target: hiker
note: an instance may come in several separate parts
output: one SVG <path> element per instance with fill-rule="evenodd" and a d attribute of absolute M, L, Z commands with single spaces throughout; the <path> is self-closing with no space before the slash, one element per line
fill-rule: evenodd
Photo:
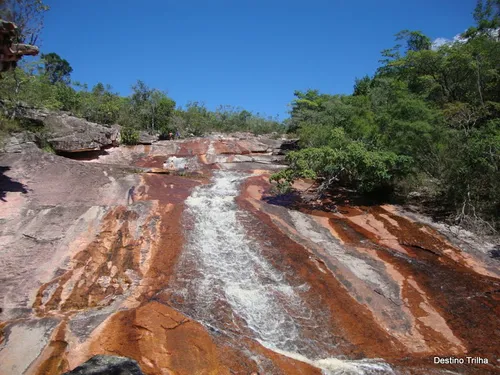
<path fill-rule="evenodd" d="M 175 138 L 178 139 L 180 139 L 180 134 L 178 130 L 176 130 Z"/>
<path fill-rule="evenodd" d="M 169 132 L 169 140 L 173 140 L 173 133 L 171 132 Z"/>
<path fill-rule="evenodd" d="M 128 205 L 131 203 L 129 202 L 134 203 L 135 201 L 135 186 L 133 186 L 129 189 L 128 193 L 127 202 Z"/>

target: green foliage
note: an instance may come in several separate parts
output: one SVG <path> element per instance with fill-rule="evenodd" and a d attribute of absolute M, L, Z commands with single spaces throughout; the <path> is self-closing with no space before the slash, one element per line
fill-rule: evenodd
<path fill-rule="evenodd" d="M 404 30 L 395 36 L 401 44 L 382 51 L 381 66 L 374 76 L 355 80 L 353 96 L 323 94 L 316 90 L 296 91 L 291 105 L 289 130 L 300 137 L 302 150 L 288 154 L 289 167 L 272 176 L 279 190 L 287 189 L 293 181 L 299 178 L 317 178 L 321 183 L 321 189 L 328 189 L 336 185 L 354 187 L 361 191 L 367 192 L 398 185 L 408 191 L 410 186 L 429 184 L 429 189 L 460 223 L 493 221 L 499 226 L 500 196 L 500 40 L 497 29 L 500 25 L 500 1 L 480 0 L 474 14 L 477 25 L 466 32 L 463 39 L 433 48 L 430 39 L 420 32 Z"/>
<path fill-rule="evenodd" d="M 105 86 L 100 82 L 93 87 L 91 91 L 87 91 L 85 87 L 77 93 L 77 104 L 75 107 L 77 113 L 89 121 L 90 121 L 102 124 L 113 124 L 117 122 L 124 105 L 124 99 L 111 91 L 112 89 L 109 85 Z M 82 86 L 78 85 L 76 86 L 79 88 Z"/>
<path fill-rule="evenodd" d="M 50 144 L 46 143 L 41 149 L 45 152 L 49 153 L 54 154 L 56 153 L 54 149 Z"/>
<path fill-rule="evenodd" d="M 21 128 L 20 124 L 17 120 L 13 119 L 10 119 L 2 115 L 0 115 L 0 145 L 1 145 L 6 137 L 11 133 L 21 130 Z"/>
<path fill-rule="evenodd" d="M 29 69 L 25 67 L 25 69 L 17 68 L 13 71 L 4 73 L 0 83 L 0 99 L 7 100 L 9 103 L 11 113 L 14 113 L 19 103 L 23 103 L 36 107 L 43 107 L 51 109 L 61 109 L 61 104 L 57 99 L 56 86 L 51 84 L 43 77 L 37 74 L 36 69 Z M 37 65 L 37 62 L 30 64 Z"/>
<path fill-rule="evenodd" d="M 128 127 L 123 127 L 120 132 L 121 142 L 123 144 L 130 145 L 134 145 L 138 143 L 139 139 L 139 132 L 136 130 L 132 128 Z"/>
<path fill-rule="evenodd" d="M 44 75 L 48 80 L 52 84 L 62 83 L 68 85 L 70 82 L 70 75 L 73 70 L 68 61 L 62 58 L 56 53 L 50 53 L 48 54 L 42 54 L 41 57 L 44 63 Z"/>
<path fill-rule="evenodd" d="M 131 87 L 133 91 L 131 96 L 127 101 L 125 110 L 122 117 L 122 122 L 132 127 L 145 129 L 152 133 L 157 133 L 164 134 L 170 130 L 169 124 L 175 105 L 175 101 L 168 97 L 166 93 L 159 90 L 150 88 L 143 82 L 139 80 L 136 84 Z"/>
<path fill-rule="evenodd" d="M 227 132 L 235 132 L 240 131 L 251 132 L 255 134 L 263 134 L 277 132 L 283 133 L 286 129 L 277 119 L 270 117 L 265 118 L 259 114 L 254 114 L 246 110 L 229 106 L 220 106 L 214 111 L 208 110 L 203 103 L 195 102 L 189 102 L 184 110 L 179 109 L 175 111 L 172 123 L 172 127 L 186 134 L 192 134 L 196 136 L 201 136 L 212 131 Z"/>
<path fill-rule="evenodd" d="M 419 31 L 414 31 L 404 30 L 396 34 L 396 40 L 405 40 L 407 45 L 407 51 L 417 51 L 430 50 L 432 45 L 430 38 L 426 36 Z"/>
<path fill-rule="evenodd" d="M 371 85 L 371 81 L 370 77 L 367 75 L 360 79 L 356 77 L 355 82 L 353 95 L 356 96 L 365 96 L 369 94 L 370 87 Z"/>
<path fill-rule="evenodd" d="M 322 181 L 320 189 L 322 191 L 331 188 L 334 184 L 358 189 L 363 192 L 369 192 L 380 189 L 391 188 L 397 180 L 407 176 L 411 171 L 410 167 L 412 161 L 410 157 L 398 155 L 389 151 L 369 151 L 363 142 L 349 140 L 342 128 L 334 128 L 330 137 L 330 145 L 317 148 L 308 148 L 288 153 L 286 159 L 289 163 L 289 167 L 273 175 L 270 180 L 278 182 L 281 187 L 289 185 L 298 178 L 316 178 Z"/>

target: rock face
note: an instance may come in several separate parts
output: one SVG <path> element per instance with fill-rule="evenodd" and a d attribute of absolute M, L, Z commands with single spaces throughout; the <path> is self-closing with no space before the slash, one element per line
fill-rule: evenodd
<path fill-rule="evenodd" d="M 144 375 L 137 362 L 129 358 L 114 356 L 107 356 L 99 355 L 93 357 L 83 364 L 71 371 L 62 375 Z"/>
<path fill-rule="evenodd" d="M 56 152 L 65 152 L 69 153 L 87 151 L 96 151 L 111 146 L 117 146 L 119 138 L 119 126 L 111 126 L 109 127 L 89 122 L 83 119 L 64 114 L 49 114 L 43 118 L 44 127 L 47 134 L 47 141 Z"/>
<path fill-rule="evenodd" d="M 395 374 L 497 374 L 499 352 L 500 273 L 494 245 L 452 233 L 450 229 L 395 206 L 338 206 L 336 210 L 311 208 L 290 197 L 272 197 L 269 177 L 279 158 L 273 152 L 279 141 L 240 135 L 156 142 L 151 145 L 111 148 L 94 160 L 79 161 L 35 150 L 0 154 L 0 375 L 90 374 L 109 364 L 109 359 L 94 356 L 119 356 L 132 359 L 112 363 L 132 371 L 134 360 L 145 375 L 235 374 L 368 375 Z M 433 356 L 486 359 L 488 363 L 437 365 Z M 164 170 L 165 161 L 174 159 L 182 171 Z"/>
<path fill-rule="evenodd" d="M 90 122 L 63 112 L 56 112 L 27 108 L 23 108 L 18 112 L 18 117 L 33 124 L 39 128 L 40 135 L 57 153 L 70 153 L 92 151 L 97 151 L 112 146 L 117 146 L 119 142 L 120 128 L 118 125 L 106 126 Z M 12 147 L 4 151 L 12 152 Z"/>
<path fill-rule="evenodd" d="M 155 142 L 158 141 L 159 137 L 158 135 L 152 135 L 144 131 L 142 131 L 139 133 L 139 137 L 138 142 L 140 144 L 146 145 L 150 145 Z"/>
<path fill-rule="evenodd" d="M 38 148 L 37 144 L 37 140 L 36 136 L 32 133 L 28 132 L 22 132 L 10 136 L 5 140 L 1 146 L 0 152 L 13 153 L 20 153 L 24 151 L 32 150 Z"/>

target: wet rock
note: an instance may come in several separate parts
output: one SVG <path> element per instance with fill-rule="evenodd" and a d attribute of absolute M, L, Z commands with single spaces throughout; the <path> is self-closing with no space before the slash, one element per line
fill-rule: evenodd
<path fill-rule="evenodd" d="M 71 371 L 67 372 L 62 375 L 144 375 L 136 361 L 132 359 L 124 357 L 114 356 L 96 355 L 80 366 Z"/>

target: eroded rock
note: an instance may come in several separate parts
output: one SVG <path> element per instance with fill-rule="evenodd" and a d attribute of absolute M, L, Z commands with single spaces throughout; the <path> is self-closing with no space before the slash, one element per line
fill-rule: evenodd
<path fill-rule="evenodd" d="M 67 372 L 62 375 L 144 375 L 136 361 L 132 359 L 124 357 L 114 356 L 96 355 L 83 364 L 71 371 Z"/>
<path fill-rule="evenodd" d="M 64 112 L 56 112 L 25 107 L 20 107 L 15 116 L 26 122 L 33 124 L 37 128 L 37 131 L 47 144 L 51 146 L 53 150 L 59 153 L 67 153 L 93 151 L 100 150 L 112 146 L 117 146 L 119 142 L 120 128 L 118 125 L 107 126 L 93 123 Z M 15 147 L 16 142 L 10 142 L 9 150 L 18 150 Z"/>

